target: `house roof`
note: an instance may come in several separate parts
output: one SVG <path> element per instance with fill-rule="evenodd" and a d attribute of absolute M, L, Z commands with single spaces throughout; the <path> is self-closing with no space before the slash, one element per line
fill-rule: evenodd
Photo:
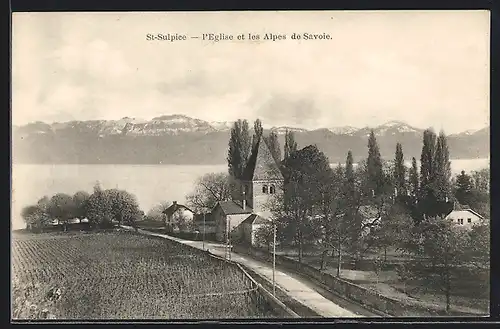
<path fill-rule="evenodd" d="M 168 216 L 174 214 L 177 210 L 182 209 L 188 210 L 194 214 L 194 211 L 193 211 L 186 206 L 181 204 L 173 203 L 173 204 L 164 210 L 163 213 L 164 214 Z"/>
<path fill-rule="evenodd" d="M 475 211 L 469 208 L 466 208 L 462 209 L 455 209 L 449 212 L 447 216 L 445 217 L 447 217 L 453 213 L 453 212 L 460 211 L 467 211 L 475 215 L 481 219 L 484 219 L 484 217 Z"/>
<path fill-rule="evenodd" d="M 270 221 L 256 214 L 252 214 L 244 220 L 241 224 L 251 224 L 249 225 L 258 224 L 265 224 L 270 223 Z"/>
<path fill-rule="evenodd" d="M 273 156 L 263 136 L 261 136 L 257 142 L 250 156 L 246 167 L 243 173 L 243 179 L 248 181 L 263 180 L 279 180 L 283 179 L 283 176 L 276 161 Z"/>
<path fill-rule="evenodd" d="M 247 206 L 246 206 L 244 210 L 240 205 L 233 201 L 221 201 L 217 203 L 216 207 L 220 206 L 222 210 L 225 215 L 240 214 L 244 214 L 248 213 L 249 215 L 253 211 L 251 207 Z"/>
<path fill-rule="evenodd" d="M 378 217 L 379 217 L 379 213 L 375 206 L 368 205 L 363 205 L 359 207 L 359 213 L 363 218 L 368 219 L 374 219 Z"/>

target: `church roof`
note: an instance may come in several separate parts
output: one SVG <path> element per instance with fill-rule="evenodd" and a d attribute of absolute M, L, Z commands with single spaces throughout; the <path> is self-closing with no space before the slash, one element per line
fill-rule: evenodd
<path fill-rule="evenodd" d="M 263 136 L 261 136 L 253 150 L 243 174 L 243 179 L 251 181 L 260 180 L 279 180 L 283 179 L 283 176 L 276 161 L 273 156 Z"/>

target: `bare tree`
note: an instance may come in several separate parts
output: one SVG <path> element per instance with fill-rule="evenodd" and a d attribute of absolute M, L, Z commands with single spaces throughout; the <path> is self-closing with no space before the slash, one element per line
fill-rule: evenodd
<path fill-rule="evenodd" d="M 190 206 L 195 212 L 206 212 L 211 210 L 215 206 L 217 202 L 230 200 L 231 196 L 231 192 L 229 180 L 229 175 L 225 173 L 209 173 L 200 177 L 196 182 L 194 191 L 186 197 L 188 206 Z"/>

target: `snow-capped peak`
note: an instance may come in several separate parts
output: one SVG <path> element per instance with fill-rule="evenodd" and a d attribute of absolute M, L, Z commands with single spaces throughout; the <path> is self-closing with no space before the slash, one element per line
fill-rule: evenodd
<path fill-rule="evenodd" d="M 329 128 L 330 131 L 335 134 L 342 135 L 351 135 L 355 133 L 355 132 L 359 130 L 360 129 L 355 127 L 349 126 L 345 126 L 343 127 L 337 127 Z"/>
<path fill-rule="evenodd" d="M 374 129 L 376 133 L 380 134 L 384 134 L 388 132 L 389 130 L 393 134 L 397 133 L 396 132 L 400 133 L 404 133 L 419 132 L 419 130 L 413 127 L 412 127 L 405 123 L 400 121 L 393 120 L 379 126 Z"/>
<path fill-rule="evenodd" d="M 477 132 L 478 131 L 480 130 L 477 129 L 469 129 L 471 130 L 467 130 L 462 133 L 466 135 L 471 135 Z"/>
<path fill-rule="evenodd" d="M 212 121 L 214 122 L 209 122 L 209 123 L 214 129 L 222 131 L 229 130 L 232 128 L 233 124 L 233 122 L 227 121 Z"/>
<path fill-rule="evenodd" d="M 388 127 L 388 128 L 392 127 L 403 126 L 407 126 L 407 124 L 403 122 L 395 120 L 394 120 L 387 122 L 379 127 Z"/>
<path fill-rule="evenodd" d="M 308 131 L 306 129 L 291 127 L 283 126 L 279 126 L 281 127 L 272 127 L 271 130 L 272 131 L 279 135 L 283 135 L 287 132 L 285 131 L 297 133 Z"/>

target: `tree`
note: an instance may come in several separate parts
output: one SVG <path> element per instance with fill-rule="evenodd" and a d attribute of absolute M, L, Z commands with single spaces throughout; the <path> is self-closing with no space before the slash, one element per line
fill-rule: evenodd
<path fill-rule="evenodd" d="M 165 222 L 166 218 L 164 212 L 167 208 L 171 206 L 171 202 L 165 201 L 163 201 L 153 206 L 148 212 L 146 216 L 147 221 L 148 220 L 153 221 Z"/>
<path fill-rule="evenodd" d="M 325 189 L 323 185 L 329 182 L 332 174 L 328 159 L 317 147 L 311 145 L 293 153 L 285 160 L 284 167 L 284 188 L 283 199 L 275 204 L 272 208 L 273 215 L 281 233 L 283 233 L 283 239 L 287 242 L 292 242 L 298 251 L 299 261 L 302 261 L 304 247 L 315 242 L 319 235 L 319 228 L 314 218 L 320 208 L 322 197 L 322 193 Z"/>
<path fill-rule="evenodd" d="M 419 193 L 420 191 L 419 202 L 419 210 L 424 216 L 433 217 L 434 215 L 433 209 L 435 206 L 437 198 L 434 194 L 434 190 L 433 185 L 435 181 L 435 165 L 436 163 L 434 159 L 436 150 L 436 135 L 432 129 L 426 129 L 423 134 L 423 143 L 421 155 L 420 184 Z"/>
<path fill-rule="evenodd" d="M 369 136 L 368 145 L 368 156 L 366 164 L 367 180 L 367 187 L 371 192 L 373 196 L 379 195 L 383 191 L 381 191 L 383 183 L 384 178 L 383 167 L 379 147 L 373 130 L 372 129 Z"/>
<path fill-rule="evenodd" d="M 468 262 L 468 248 L 463 248 L 469 244 L 468 235 L 465 230 L 442 218 L 434 217 L 415 226 L 407 242 L 402 249 L 405 253 L 413 256 L 413 260 L 403 266 L 400 275 L 403 280 L 410 279 L 423 282 L 421 283 L 428 288 L 432 287 L 444 293 L 446 300 L 446 311 L 450 312 L 451 296 L 456 287 L 455 284 L 460 278 L 458 269 Z"/>
<path fill-rule="evenodd" d="M 194 191 L 186 197 L 188 205 L 196 212 L 208 212 L 220 201 L 226 201 L 231 199 L 231 193 L 230 178 L 228 174 L 222 173 L 209 173 L 200 177 L 196 182 Z"/>
<path fill-rule="evenodd" d="M 137 198 L 132 194 L 124 190 L 115 189 L 105 190 L 105 197 L 109 198 L 109 202 L 111 205 L 111 219 L 117 221 L 119 225 L 126 223 L 130 225 L 135 223 L 139 219 L 141 214 L 138 203 Z"/>
<path fill-rule="evenodd" d="M 386 208 L 384 212 L 381 215 L 380 220 L 370 232 L 369 237 L 369 245 L 384 251 L 384 262 L 387 262 L 387 249 L 390 247 L 395 247 L 396 251 L 400 249 L 407 239 L 406 233 L 412 230 L 414 224 L 410 215 L 402 205 L 398 204 L 394 204 Z"/>
<path fill-rule="evenodd" d="M 435 154 L 433 160 L 434 176 L 431 185 L 434 191 L 433 195 L 434 195 L 437 201 L 444 201 L 448 199 L 451 194 L 451 164 L 449 158 L 449 151 L 447 143 L 447 139 L 443 131 L 441 131 L 437 139 L 436 148 Z"/>
<path fill-rule="evenodd" d="M 471 257 L 470 261 L 476 268 L 481 270 L 490 268 L 490 236 L 491 230 L 489 220 L 485 220 L 477 224 L 475 224 L 469 232 L 469 243 L 468 250 L 470 251 Z"/>
<path fill-rule="evenodd" d="M 472 207 L 479 213 L 486 218 L 490 218 L 490 168 L 485 168 L 478 171 L 472 172 L 473 187 L 472 192 L 474 201 L 469 204 Z"/>
<path fill-rule="evenodd" d="M 266 139 L 267 144 L 275 161 L 278 163 L 281 161 L 281 148 L 279 142 L 277 133 L 275 131 L 271 131 L 269 135 Z"/>
<path fill-rule="evenodd" d="M 37 205 L 45 212 L 47 212 L 48 208 L 50 204 L 50 198 L 48 196 L 44 196 L 37 201 Z"/>
<path fill-rule="evenodd" d="M 91 226 L 95 225 L 100 226 L 110 226 L 113 218 L 112 203 L 109 197 L 107 192 L 101 188 L 101 186 L 97 183 L 94 187 L 94 192 L 90 196 L 88 200 L 87 207 L 87 215 Z"/>
<path fill-rule="evenodd" d="M 418 195 L 419 195 L 419 174 L 415 157 L 412 157 L 412 165 L 409 172 L 409 188 L 410 196 L 412 199 L 413 203 L 416 203 Z"/>
<path fill-rule="evenodd" d="M 321 260 L 320 270 L 324 270 L 327 266 L 326 262 L 328 251 L 332 249 L 332 256 L 335 254 L 339 255 L 339 261 L 341 257 L 340 253 L 347 237 L 345 233 L 344 226 L 342 219 L 342 196 L 344 180 L 344 172 L 342 166 L 339 164 L 335 170 L 333 171 L 331 180 L 322 185 L 321 213 L 322 217 L 322 243 L 324 247 Z"/>
<path fill-rule="evenodd" d="M 474 186 L 473 185 L 472 178 L 462 170 L 460 174 L 457 176 L 456 180 L 455 193 L 455 197 L 460 204 L 467 205 L 471 205 L 473 202 L 473 190 Z"/>
<path fill-rule="evenodd" d="M 263 134 L 263 130 L 262 123 L 260 119 L 256 119 L 254 123 L 254 133 L 252 137 L 252 150 L 256 147 L 257 141 L 261 138 Z"/>
<path fill-rule="evenodd" d="M 255 242 L 257 246 L 266 246 L 268 252 L 271 252 L 271 247 L 274 240 L 273 227 L 272 223 L 262 225 L 256 230 L 255 235 Z"/>
<path fill-rule="evenodd" d="M 434 177 L 434 159 L 436 144 L 436 135 L 432 129 L 426 129 L 423 134 L 423 143 L 421 155 L 421 166 L 420 170 L 421 186 L 425 190 L 432 181 L 433 181 Z"/>
<path fill-rule="evenodd" d="M 75 209 L 74 210 L 74 216 L 78 218 L 79 218 L 80 222 L 82 221 L 81 220 L 87 217 L 88 198 L 89 199 L 90 198 L 90 194 L 84 191 L 77 191 L 73 196 L 73 201 Z"/>
<path fill-rule="evenodd" d="M 39 230 L 49 223 L 50 219 L 45 211 L 41 206 L 37 204 L 38 205 L 32 205 L 22 208 L 21 215 L 27 226 L 27 229 L 34 231 L 35 230 Z"/>
<path fill-rule="evenodd" d="M 47 210 L 48 213 L 51 217 L 56 219 L 59 223 L 63 222 L 63 230 L 67 232 L 67 225 L 70 219 L 75 218 L 76 207 L 73 200 L 73 197 L 67 194 L 62 193 L 58 193 L 50 199 L 50 203 Z"/>
<path fill-rule="evenodd" d="M 396 188 L 396 192 L 399 199 L 400 198 L 406 195 L 406 167 L 404 163 L 404 157 L 401 143 L 398 142 L 396 146 L 396 150 L 394 164 L 394 171 L 393 175 L 395 188 Z"/>
<path fill-rule="evenodd" d="M 473 171 L 472 174 L 472 179 L 474 184 L 474 188 L 478 191 L 482 193 L 489 194 L 490 192 L 490 168 L 484 168 L 482 169 L 477 171 Z"/>
<path fill-rule="evenodd" d="M 297 142 L 296 144 L 294 133 L 291 131 L 286 130 L 285 135 L 284 155 L 284 159 L 286 159 L 290 157 L 293 153 L 297 151 Z"/>
<path fill-rule="evenodd" d="M 332 219 L 331 224 L 327 231 L 328 240 L 330 241 L 337 256 L 337 276 L 340 277 L 342 262 L 343 252 L 349 250 L 352 245 L 358 241 L 358 235 L 360 234 L 361 226 L 357 214 L 359 198 L 359 190 L 356 185 L 356 177 L 354 169 L 352 152 L 349 150 L 346 157 L 345 170 L 339 165 L 333 175 L 340 181 L 338 193 L 340 197 L 334 197 L 331 204 L 332 212 Z"/>
<path fill-rule="evenodd" d="M 229 142 L 228 157 L 227 156 L 228 164 L 228 171 L 231 177 L 240 178 L 242 175 L 249 157 L 251 149 L 251 141 L 249 131 L 248 122 L 245 120 L 237 120 L 234 124 L 231 130 L 231 134 Z"/>

